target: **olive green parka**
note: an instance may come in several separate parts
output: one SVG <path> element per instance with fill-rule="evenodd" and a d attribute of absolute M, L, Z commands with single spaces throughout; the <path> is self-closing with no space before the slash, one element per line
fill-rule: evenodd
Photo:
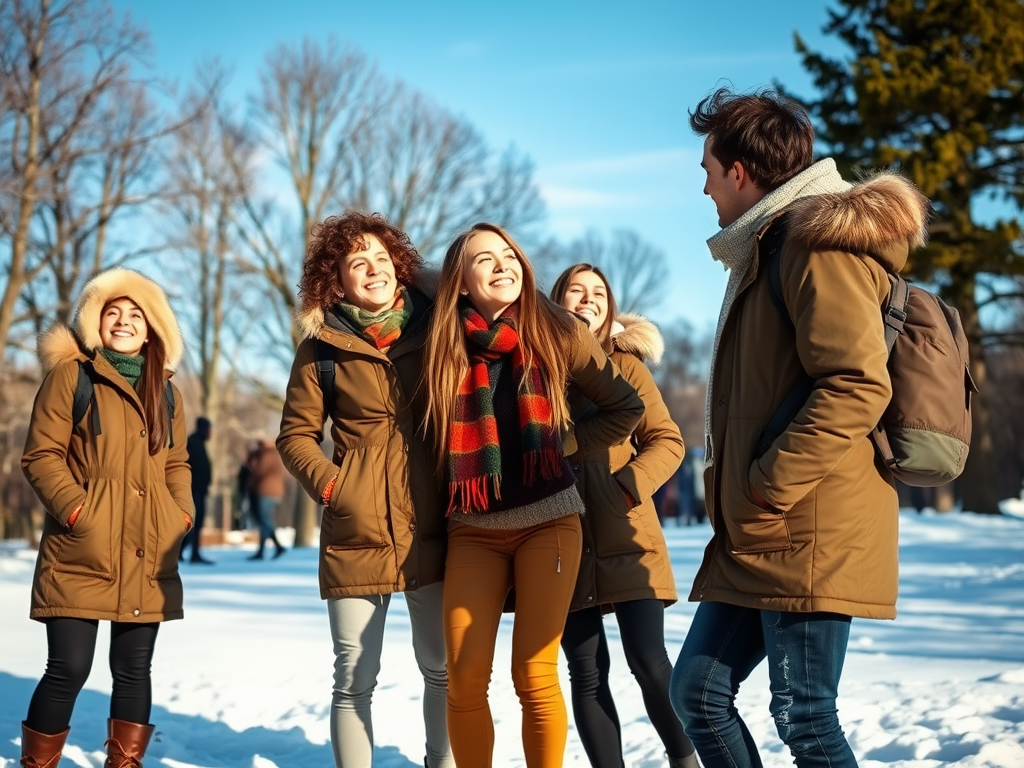
<path fill-rule="evenodd" d="M 102 346 L 99 335 L 100 315 L 107 302 L 120 297 L 130 297 L 145 313 L 150 335 L 157 334 L 165 345 L 168 377 L 180 361 L 183 351 L 181 333 L 162 289 L 135 271 L 117 268 L 101 273 L 84 287 L 72 327 L 57 325 L 41 335 L 37 344 L 44 378 L 36 397 L 22 460 L 24 473 L 46 510 L 33 584 L 30 616 L 34 619 L 69 617 L 127 622 L 154 622 L 182 618 L 182 586 L 178 571 L 179 546 L 192 521 L 191 475 L 186 451 L 186 420 L 180 393 L 174 388 L 174 417 L 169 429 L 173 443 L 150 455 L 147 419 L 136 391 L 98 351 Z M 94 400 L 78 424 L 72 424 L 73 400 L 80 364 L 93 373 Z M 94 433 L 92 411 L 98 409 L 101 433 Z M 68 519 L 79 505 L 81 510 L 71 527 Z"/>
<path fill-rule="evenodd" d="M 610 356 L 626 380 L 634 387 L 644 404 L 644 413 L 631 438 L 610 447 L 583 455 L 577 454 L 571 458 L 586 512 L 581 518 L 583 533 L 583 550 L 576 588 L 570 610 L 642 599 L 659 599 L 670 605 L 678 599 L 668 550 L 652 498 L 654 492 L 672 477 L 683 457 L 685 445 L 644 360 L 659 363 L 665 345 L 658 330 L 648 319 L 635 315 L 620 315 L 612 335 Z M 573 421 L 583 419 L 596 408 L 574 388 L 569 388 L 570 405 Z M 631 507 L 623 490 L 637 503 Z"/>
<path fill-rule="evenodd" d="M 299 344 L 289 380 L 277 446 L 285 466 L 310 496 L 319 502 L 330 481 L 337 476 L 321 522 L 319 574 L 320 592 L 322 599 L 356 595 L 387 594 L 414 589 L 443 580 L 447 530 L 432 444 L 419 430 L 423 411 L 417 393 L 423 373 L 423 356 L 428 324 L 433 308 L 433 288 L 423 284 L 430 279 L 421 273 L 416 285 L 409 286 L 413 312 L 401 334 L 387 352 L 381 352 L 315 297 L 307 297 L 298 319 L 306 337 Z M 333 392 L 323 393 L 317 371 L 316 339 L 329 346 L 335 362 Z M 331 459 L 319 447 L 327 415 L 334 447 Z"/>

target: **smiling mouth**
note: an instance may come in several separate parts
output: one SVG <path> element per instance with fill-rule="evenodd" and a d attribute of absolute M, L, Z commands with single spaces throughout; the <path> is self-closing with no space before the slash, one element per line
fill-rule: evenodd
<path fill-rule="evenodd" d="M 502 278 L 489 283 L 493 287 L 497 287 L 497 288 L 510 286 L 514 284 L 514 278 Z"/>
<path fill-rule="evenodd" d="M 589 307 L 583 307 L 581 308 L 577 308 L 575 311 L 576 314 L 581 315 L 585 314 L 594 317 L 598 316 L 597 315 L 596 311 Z"/>
<path fill-rule="evenodd" d="M 388 283 L 385 279 L 384 281 L 377 281 L 367 284 L 365 287 L 366 290 L 375 290 L 386 287 Z"/>
<path fill-rule="evenodd" d="M 125 331 L 112 331 L 111 335 L 116 338 L 132 338 L 135 334 L 131 332 Z"/>

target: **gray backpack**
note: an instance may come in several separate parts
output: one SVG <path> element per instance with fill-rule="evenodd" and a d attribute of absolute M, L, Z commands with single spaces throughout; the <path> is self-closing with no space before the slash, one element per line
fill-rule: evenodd
<path fill-rule="evenodd" d="M 927 487 L 948 484 L 962 473 L 967 459 L 972 430 L 971 409 L 972 394 L 978 391 L 969 373 L 968 344 L 958 312 L 938 297 L 890 272 L 890 292 L 880 308 L 889 355 L 888 367 L 892 386 L 892 400 L 871 436 L 881 459 L 896 478 L 909 486 Z M 782 294 L 780 256 L 785 236 L 784 225 L 773 226 L 762 240 L 763 261 L 773 302 L 785 318 L 791 322 Z M 797 415 L 813 388 L 814 381 L 806 375 L 787 396 L 768 424 L 757 449 L 763 453 Z"/>

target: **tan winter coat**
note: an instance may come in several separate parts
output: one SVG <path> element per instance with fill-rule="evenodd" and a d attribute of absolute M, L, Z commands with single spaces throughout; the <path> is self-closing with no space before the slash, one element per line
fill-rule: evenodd
<path fill-rule="evenodd" d="M 868 434 L 883 414 L 891 394 L 880 306 L 888 291 L 887 271 L 901 270 L 911 249 L 923 244 L 928 202 L 905 179 L 885 173 L 842 193 L 806 197 L 787 206 L 787 235 L 780 262 L 784 299 L 793 325 L 774 305 L 756 253 L 724 327 L 716 360 L 710 404 L 715 463 L 705 472 L 705 495 L 714 532 L 689 598 L 763 609 L 799 612 L 825 611 L 870 618 L 894 618 L 897 593 L 898 502 L 891 474 L 878 462 Z M 755 456 L 755 445 L 775 409 L 805 371 L 817 382 L 802 410 L 762 457 Z M 773 508 L 766 510 L 753 503 L 752 487 Z"/>
<path fill-rule="evenodd" d="M 257 450 L 250 459 L 250 473 L 248 479 L 248 488 L 250 493 L 258 497 L 270 498 L 279 500 L 283 498 L 285 491 L 285 479 L 286 471 L 274 443 L 269 441 L 260 443 Z"/>
<path fill-rule="evenodd" d="M 620 330 L 612 336 L 613 350 L 610 355 L 627 381 L 636 389 L 646 409 L 631 438 L 614 446 L 571 459 L 587 513 L 581 518 L 583 530 L 583 552 L 576 588 L 570 610 L 642 599 L 661 599 L 668 605 L 678 598 L 665 540 L 652 499 L 653 493 L 670 479 L 681 463 L 684 449 L 681 433 L 671 417 L 644 359 L 659 363 L 665 345 L 655 325 L 637 315 L 619 315 Z M 578 421 L 596 408 L 573 387 L 570 391 L 571 416 Z M 626 489 L 637 504 L 631 508 L 622 489 Z"/>
<path fill-rule="evenodd" d="M 106 302 L 126 295 L 141 306 L 151 330 L 166 343 L 168 376 L 178 364 L 183 350 L 177 323 L 161 289 L 136 272 L 115 268 L 92 279 L 83 292 L 72 329 L 59 324 L 39 337 L 39 355 L 44 375 L 34 406 L 22 460 L 23 472 L 47 510 L 32 588 L 31 618 L 70 617 L 128 622 L 153 622 L 182 618 L 182 589 L 177 560 L 181 542 L 193 516 L 190 473 L 186 447 L 186 419 L 179 392 L 174 388 L 173 446 L 149 455 L 146 419 L 136 391 L 98 351 L 100 314 Z M 80 362 L 95 371 L 94 390 L 102 434 L 94 435 L 90 408 L 77 425 L 72 424 L 72 406 Z M 66 524 L 73 511 L 83 506 L 72 528 Z"/>
<path fill-rule="evenodd" d="M 398 340 L 385 355 L 318 304 L 304 306 L 299 318 L 306 337 L 298 347 L 289 382 L 277 446 L 286 468 L 318 503 L 331 478 L 338 476 L 321 522 L 319 579 L 321 598 L 401 592 L 443 580 L 446 547 L 446 530 L 440 489 L 434 470 L 436 464 L 431 446 L 417 430 L 422 418 L 421 401 L 415 397 L 423 372 L 423 355 L 428 322 L 433 309 L 432 297 L 412 286 L 413 313 Z M 332 459 L 325 458 L 320 446 L 326 413 L 316 368 L 315 338 L 336 346 L 334 391 L 328 395 L 334 451 Z"/>

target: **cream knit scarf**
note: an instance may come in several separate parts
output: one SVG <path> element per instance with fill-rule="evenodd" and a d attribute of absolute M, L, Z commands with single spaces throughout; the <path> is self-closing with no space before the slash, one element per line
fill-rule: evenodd
<path fill-rule="evenodd" d="M 718 349 L 723 329 L 740 286 L 753 259 L 755 235 L 767 222 L 792 202 L 800 198 L 819 194 L 844 192 L 852 186 L 840 177 L 833 159 L 827 158 L 817 162 L 767 195 L 738 219 L 706 241 L 713 257 L 730 272 L 716 331 L 710 377 L 708 385 L 705 416 L 706 451 L 704 463 L 708 466 L 715 463 L 711 429 L 711 402 Z"/>

